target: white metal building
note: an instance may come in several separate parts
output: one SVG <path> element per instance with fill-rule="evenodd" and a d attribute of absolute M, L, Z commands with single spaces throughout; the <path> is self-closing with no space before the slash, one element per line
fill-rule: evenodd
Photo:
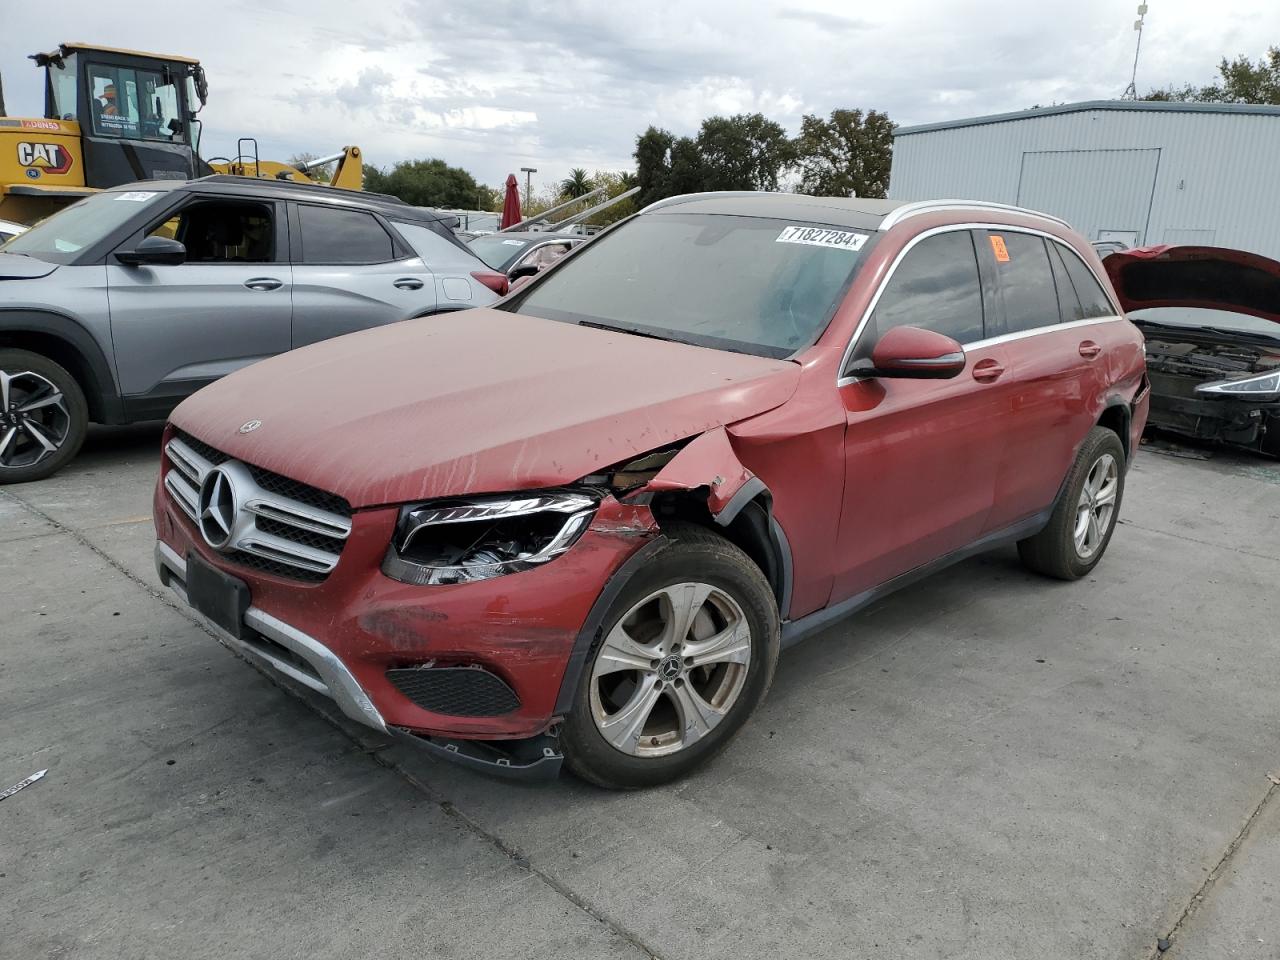
<path fill-rule="evenodd" d="M 899 129 L 895 135 L 889 195 L 891 199 L 967 198 L 1015 204 L 1062 216 L 1091 240 L 1118 240 L 1130 245 L 1189 244 L 1234 247 L 1280 259 L 1280 106 L 1118 101 L 1094 101 Z"/>

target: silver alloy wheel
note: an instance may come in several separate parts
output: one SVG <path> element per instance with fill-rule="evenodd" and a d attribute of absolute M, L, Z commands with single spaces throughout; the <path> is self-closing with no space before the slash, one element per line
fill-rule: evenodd
<path fill-rule="evenodd" d="M 1083 561 L 1091 559 L 1103 543 L 1114 517 L 1119 484 L 1119 466 L 1112 454 L 1102 454 L 1089 470 L 1078 502 L 1076 520 L 1074 528 L 1074 541 L 1077 554 Z"/>
<path fill-rule="evenodd" d="M 29 371 L 10 373 L 0 369 L 0 468 L 24 468 L 34 466 L 57 451 L 66 440 L 71 426 L 71 417 L 66 407 L 63 394 L 51 381 L 39 374 Z"/>
<path fill-rule="evenodd" d="M 594 723 L 604 739 L 621 752 L 638 757 L 654 757 L 676 753 L 708 735 L 727 715 L 744 688 L 751 657 L 750 627 L 740 605 L 724 591 L 707 583 L 686 582 L 661 588 L 632 606 L 605 638 L 591 670 L 590 701 Z"/>

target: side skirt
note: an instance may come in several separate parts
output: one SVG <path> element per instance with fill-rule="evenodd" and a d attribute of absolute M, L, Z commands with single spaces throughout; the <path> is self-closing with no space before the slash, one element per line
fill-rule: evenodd
<path fill-rule="evenodd" d="M 788 620 L 782 625 L 781 646 L 786 649 L 835 622 L 849 616 L 873 602 L 897 590 L 927 577 L 947 567 L 1000 546 L 1016 542 L 1039 532 L 1048 524 L 1052 512 L 1052 508 L 1006 528 L 990 533 L 966 546 L 838 603 L 795 620 Z"/>

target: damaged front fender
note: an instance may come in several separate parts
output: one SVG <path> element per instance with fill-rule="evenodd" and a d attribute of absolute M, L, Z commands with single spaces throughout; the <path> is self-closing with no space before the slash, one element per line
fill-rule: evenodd
<path fill-rule="evenodd" d="M 687 444 L 642 488 L 642 492 L 653 494 L 676 491 L 707 490 L 707 508 L 713 518 L 722 525 L 730 523 L 744 504 L 765 490 L 765 485 L 740 462 L 730 443 L 725 427 L 718 427 L 701 435 Z"/>

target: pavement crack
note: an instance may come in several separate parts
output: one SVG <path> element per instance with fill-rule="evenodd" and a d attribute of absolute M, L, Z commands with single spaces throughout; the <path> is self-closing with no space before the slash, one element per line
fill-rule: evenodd
<path fill-rule="evenodd" d="M 65 524 L 29 502 L 6 490 L 0 490 L 0 496 L 16 504 L 27 512 L 51 525 L 57 531 L 67 535 L 101 559 L 119 573 L 148 592 L 151 596 L 174 609 L 178 609 L 177 605 L 171 602 L 152 585 L 126 568 L 106 552 L 88 539 L 76 529 Z"/>
<path fill-rule="evenodd" d="M 448 816 L 456 821 L 465 829 L 486 842 L 586 914 L 606 926 L 620 939 L 630 944 L 652 960 L 662 960 L 662 956 L 636 933 L 610 917 L 566 885 L 534 864 L 517 848 L 470 817 L 432 787 L 379 752 L 369 754 L 376 763 L 392 771 L 426 796 Z M 331 719 L 335 726 L 342 727 Z"/>
<path fill-rule="evenodd" d="M 1142 525 L 1131 520 L 1121 519 L 1120 523 L 1136 529 L 1201 545 L 1225 550 L 1254 558 L 1280 562 L 1280 557 L 1246 550 L 1226 544 L 1218 543 L 1160 529 Z"/>
<path fill-rule="evenodd" d="M 1189 900 L 1168 932 L 1164 936 L 1172 946 L 1176 941 L 1179 934 L 1206 900 L 1239 848 L 1248 836 L 1253 825 L 1271 799 L 1280 791 L 1280 787 L 1274 779 L 1269 779 L 1268 788 L 1258 803 L 1246 818 L 1240 829 L 1228 845 L 1220 859 L 1209 872 L 1204 881 Z M 1149 960 L 1155 960 L 1163 954 L 1157 947 L 1145 955 Z"/>

